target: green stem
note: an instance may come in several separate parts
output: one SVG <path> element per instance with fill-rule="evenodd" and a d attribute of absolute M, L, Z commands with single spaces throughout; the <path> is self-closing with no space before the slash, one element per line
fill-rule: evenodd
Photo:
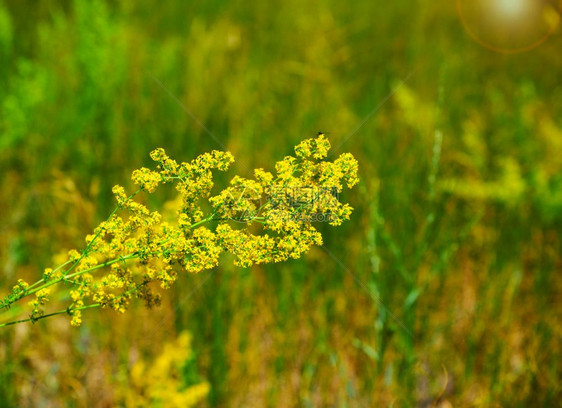
<path fill-rule="evenodd" d="M 213 221 L 214 219 L 215 213 L 212 214 L 212 215 L 196 223 L 190 225 L 189 228 L 192 229 L 198 226 L 207 222 Z"/>
<path fill-rule="evenodd" d="M 41 290 L 61 282 L 61 281 L 68 280 L 73 278 L 95 270 L 100 269 L 118 262 L 124 261 L 130 259 L 138 258 L 139 255 L 134 253 L 114 259 L 92 267 L 85 270 L 76 272 L 72 274 L 67 274 L 57 279 L 47 282 L 39 287 L 27 292 L 25 296 L 31 295 Z"/>
<path fill-rule="evenodd" d="M 42 283 L 46 281 L 44 280 L 46 279 L 42 278 L 28 287 L 27 290 L 28 291 L 32 289 L 37 285 Z M 73 261 L 69 260 L 55 268 L 52 273 L 54 273 L 56 272 Z M 22 297 L 24 297 L 23 295 Z M 19 300 L 18 298 L 17 300 Z"/>
<path fill-rule="evenodd" d="M 80 262 L 83 258 L 89 254 L 89 250 L 104 229 L 100 229 L 95 235 L 82 252 L 81 256 L 75 261 L 69 269 L 65 271 L 63 278 L 46 283 L 37 288 L 33 289 L 33 288 L 46 281 L 42 278 L 31 285 L 19 296 L 13 299 L 8 305 L 12 304 L 21 299 L 33 294 L 42 289 L 50 286 L 63 280 Z M 123 207 L 120 203 L 111 213 L 107 218 L 105 222 L 107 222 Z M 73 261 L 69 260 L 58 266 L 52 273 L 56 272 Z M 127 198 L 126 201 L 130 200 L 144 189 L 141 187 Z M 88 271 L 84 271 L 81 273 L 85 273 Z"/>
<path fill-rule="evenodd" d="M 89 254 L 89 250 L 104 229 L 100 229 L 88 244 L 84 250 L 81 255 L 69 269 L 65 271 L 65 275 L 68 275 L 80 262 L 83 258 Z M 105 222 L 107 223 L 119 210 L 123 208 L 123 204 L 119 204 L 111 213 L 107 218 Z M 142 187 L 135 192 L 128 197 L 127 196 L 126 202 L 130 200 L 136 196 L 139 192 L 143 190 Z"/>
<path fill-rule="evenodd" d="M 141 255 L 137 253 L 130 254 L 113 259 L 81 271 L 70 273 L 84 256 L 84 255 L 69 268 L 62 277 L 49 281 L 42 279 L 36 282 L 27 289 L 24 294 L 13 300 L 10 305 L 23 298 L 34 294 L 44 289 L 64 281 L 72 279 L 76 277 L 111 265 L 115 263 L 137 258 Z M 213 220 L 216 213 L 213 213 L 212 215 L 196 223 L 193 224 L 188 228 L 193 229 L 200 225 Z M 84 254 L 88 253 L 89 248 L 97 236 L 99 236 L 99 231 L 98 233 L 83 252 Z M 54 269 L 57 271 L 72 261 L 68 261 Z M 118 206 L 113 212 L 108 219 L 112 217 L 118 209 Z M 169 240 L 167 239 L 159 243 L 160 244 L 164 243 Z M 140 190 L 138 190 L 133 196 L 137 194 Z"/>
<path fill-rule="evenodd" d="M 3 327 L 16 324 L 28 322 L 34 322 L 45 318 L 68 313 L 68 309 L 64 309 L 66 310 L 62 310 L 44 315 L 34 318 L 30 318 L 18 320 L 0 324 L 0 328 Z M 98 307 L 102 305 L 99 303 L 95 303 L 97 304 L 93 304 L 76 308 L 71 309 L 73 310 L 81 310 Z"/>
<path fill-rule="evenodd" d="M 78 307 L 70 307 L 66 309 L 33 318 L 28 318 L 15 321 L 8 322 L 0 324 L 0 328 L 21 323 L 30 322 L 30 321 L 34 323 L 38 320 L 62 314 L 70 314 L 69 311 L 78 311 L 102 306 L 102 303 L 97 303 Z M 134 292 L 141 286 L 146 285 L 146 282 L 144 282 L 127 291 L 121 295 L 116 297 L 116 300 L 129 295 Z"/>

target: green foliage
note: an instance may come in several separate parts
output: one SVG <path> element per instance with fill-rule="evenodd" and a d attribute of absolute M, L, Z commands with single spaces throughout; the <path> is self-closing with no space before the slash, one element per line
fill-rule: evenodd
<path fill-rule="evenodd" d="M 80 246 L 85 232 L 93 229 L 112 209 L 111 185 L 126 179 L 130 170 L 147 164 L 146 152 L 162 145 L 174 157 L 194 157 L 211 149 L 230 150 L 239 159 L 235 172 L 249 178 L 251 168 L 267 168 L 303 139 L 324 130 L 337 150 L 352 152 L 360 163 L 360 189 L 341 198 L 356 208 L 350 222 L 334 231 L 321 227 L 325 248 L 310 252 L 304 259 L 239 271 L 222 264 L 218 270 L 178 279 L 173 298 L 155 312 L 136 307 L 123 317 L 103 314 L 73 331 L 45 319 L 29 329 L 0 331 L 0 400 L 6 405 L 114 405 L 118 373 L 127 373 L 138 355 L 150 367 L 160 354 L 160 345 L 188 328 L 197 357 L 197 372 L 210 383 L 208 406 L 514 406 L 554 406 L 561 399 L 560 320 L 562 201 L 562 100 L 558 97 L 561 38 L 558 31 L 542 45 L 526 53 L 508 55 L 493 52 L 475 43 L 462 27 L 454 1 L 355 2 L 351 7 L 335 0 L 244 3 L 237 1 L 58 1 L 4 0 L 0 5 L 0 172 L 0 242 L 1 288 L 10 288 L 16 280 L 37 281 L 45 266 L 56 264 L 61 250 Z M 146 204 L 161 205 L 171 197 L 155 193 Z M 30 377 L 44 379 L 34 390 L 26 386 Z M 62 358 L 58 369 L 50 371 L 53 356 Z M 224 188 L 227 178 L 217 178 L 216 192 Z"/>

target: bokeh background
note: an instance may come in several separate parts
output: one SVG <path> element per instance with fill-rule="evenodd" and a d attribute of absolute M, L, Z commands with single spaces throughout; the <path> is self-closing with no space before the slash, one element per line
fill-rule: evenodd
<path fill-rule="evenodd" d="M 181 162 L 224 144 L 238 160 L 228 175 L 249 175 L 250 167 L 270 168 L 301 140 L 326 131 L 338 153 L 351 151 L 360 162 L 361 185 L 341 197 L 356 209 L 350 221 L 338 228 L 322 227 L 326 249 L 316 248 L 301 260 L 242 270 L 225 262 L 215 271 L 183 276 L 165 295 L 162 307 L 150 311 L 137 304 L 124 315 L 98 310 L 86 312 L 82 328 L 71 328 L 65 316 L 0 330 L 0 407 L 97 407 L 150 405 L 151 386 L 166 394 L 169 407 L 194 384 L 209 384 L 196 405 L 211 407 L 473 407 L 555 407 L 562 398 L 562 276 L 562 127 L 561 38 L 559 3 L 521 0 L 459 1 L 286 1 L 254 2 L 211 0 L 171 1 L 135 0 L 0 0 L 0 295 L 4 295 L 19 277 L 34 280 L 66 250 L 81 247 L 85 236 L 113 209 L 112 184 L 128 185 L 131 170 L 149 164 L 148 152 L 160 146 Z M 150 205 L 161 207 L 167 197 L 155 195 Z"/>

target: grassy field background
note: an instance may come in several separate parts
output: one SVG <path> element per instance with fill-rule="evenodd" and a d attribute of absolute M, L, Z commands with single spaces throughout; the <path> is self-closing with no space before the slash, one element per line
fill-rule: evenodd
<path fill-rule="evenodd" d="M 497 53 L 475 42 L 463 25 L 455 1 L 338 2 L 279 1 L 256 3 L 214 0 L 168 1 L 0 0 L 0 295 L 4 295 L 19 277 L 35 281 L 58 254 L 82 245 L 83 239 L 113 208 L 111 185 L 127 184 L 132 170 L 149 163 L 148 152 L 161 146 L 180 162 L 224 145 L 238 160 L 228 175 L 248 175 L 250 167 L 270 168 L 300 141 L 323 130 L 339 153 L 351 151 L 360 162 L 361 184 L 342 198 L 356 209 L 349 222 L 338 228 L 323 227 L 325 248 L 317 248 L 299 261 L 241 270 L 225 262 L 216 271 L 184 276 L 165 295 L 162 307 L 149 311 L 138 305 L 122 316 L 110 311 L 85 312 L 85 325 L 75 330 L 63 316 L 0 330 L 0 406 L 75 407 L 134 405 L 126 395 L 135 390 L 132 366 L 139 361 L 151 368 L 185 329 L 192 334 L 192 354 L 180 361 L 182 381 L 159 377 L 172 398 L 185 386 L 205 378 L 211 389 L 202 406 L 217 407 L 431 407 L 555 407 L 562 398 L 562 278 L 562 130 L 561 35 L 555 18 L 552 35 L 538 46 L 522 53 Z M 541 37 L 539 31 L 529 31 L 527 39 L 503 40 L 503 47 L 520 47 Z M 162 206 L 165 196 L 154 196 L 151 205 Z"/>

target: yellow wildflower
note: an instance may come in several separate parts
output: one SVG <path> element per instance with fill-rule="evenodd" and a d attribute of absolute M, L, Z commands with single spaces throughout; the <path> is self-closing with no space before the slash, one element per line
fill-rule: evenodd
<path fill-rule="evenodd" d="M 86 248 L 81 252 L 74 250 L 68 252 L 66 262 L 54 272 L 52 268 L 45 269 L 41 285 L 31 287 L 21 279 L 6 302 L 12 302 L 28 295 L 36 295 L 30 303 L 32 320 L 44 316 L 42 308 L 49 300 L 47 288 L 63 281 L 68 286 L 72 302 L 67 311 L 74 327 L 82 323 L 82 309 L 95 305 L 124 313 L 133 298 L 141 299 L 149 307 L 160 304 L 160 295 L 154 292 L 154 285 L 167 289 L 177 280 L 181 271 L 196 273 L 216 267 L 222 254 L 229 253 L 234 256 L 234 264 L 241 267 L 299 258 L 313 246 L 322 244 L 322 237 L 313 224 L 324 221 L 335 226 L 348 219 L 353 209 L 341 201 L 339 195 L 345 187 L 351 188 L 358 183 L 358 164 L 351 154 L 345 152 L 333 161 L 326 160 L 331 144 L 321 133 L 317 138 L 305 140 L 295 147 L 296 157 L 288 156 L 274 165 L 276 175 L 259 168 L 255 170 L 253 179 L 234 176 L 226 188 L 213 194 L 213 170 L 226 171 L 234 160 L 229 152 L 214 151 L 200 155 L 192 161 L 179 164 L 159 148 L 150 153 L 150 157 L 157 162 L 156 170 L 141 168 L 133 172 L 132 181 L 142 189 L 128 196 L 124 187 L 117 185 L 112 189 L 118 204 L 117 209 L 86 238 Z M 162 215 L 136 200 L 136 195 L 143 190 L 150 193 L 167 184 L 174 184 L 177 196 L 177 214 L 175 218 L 163 220 Z"/>

